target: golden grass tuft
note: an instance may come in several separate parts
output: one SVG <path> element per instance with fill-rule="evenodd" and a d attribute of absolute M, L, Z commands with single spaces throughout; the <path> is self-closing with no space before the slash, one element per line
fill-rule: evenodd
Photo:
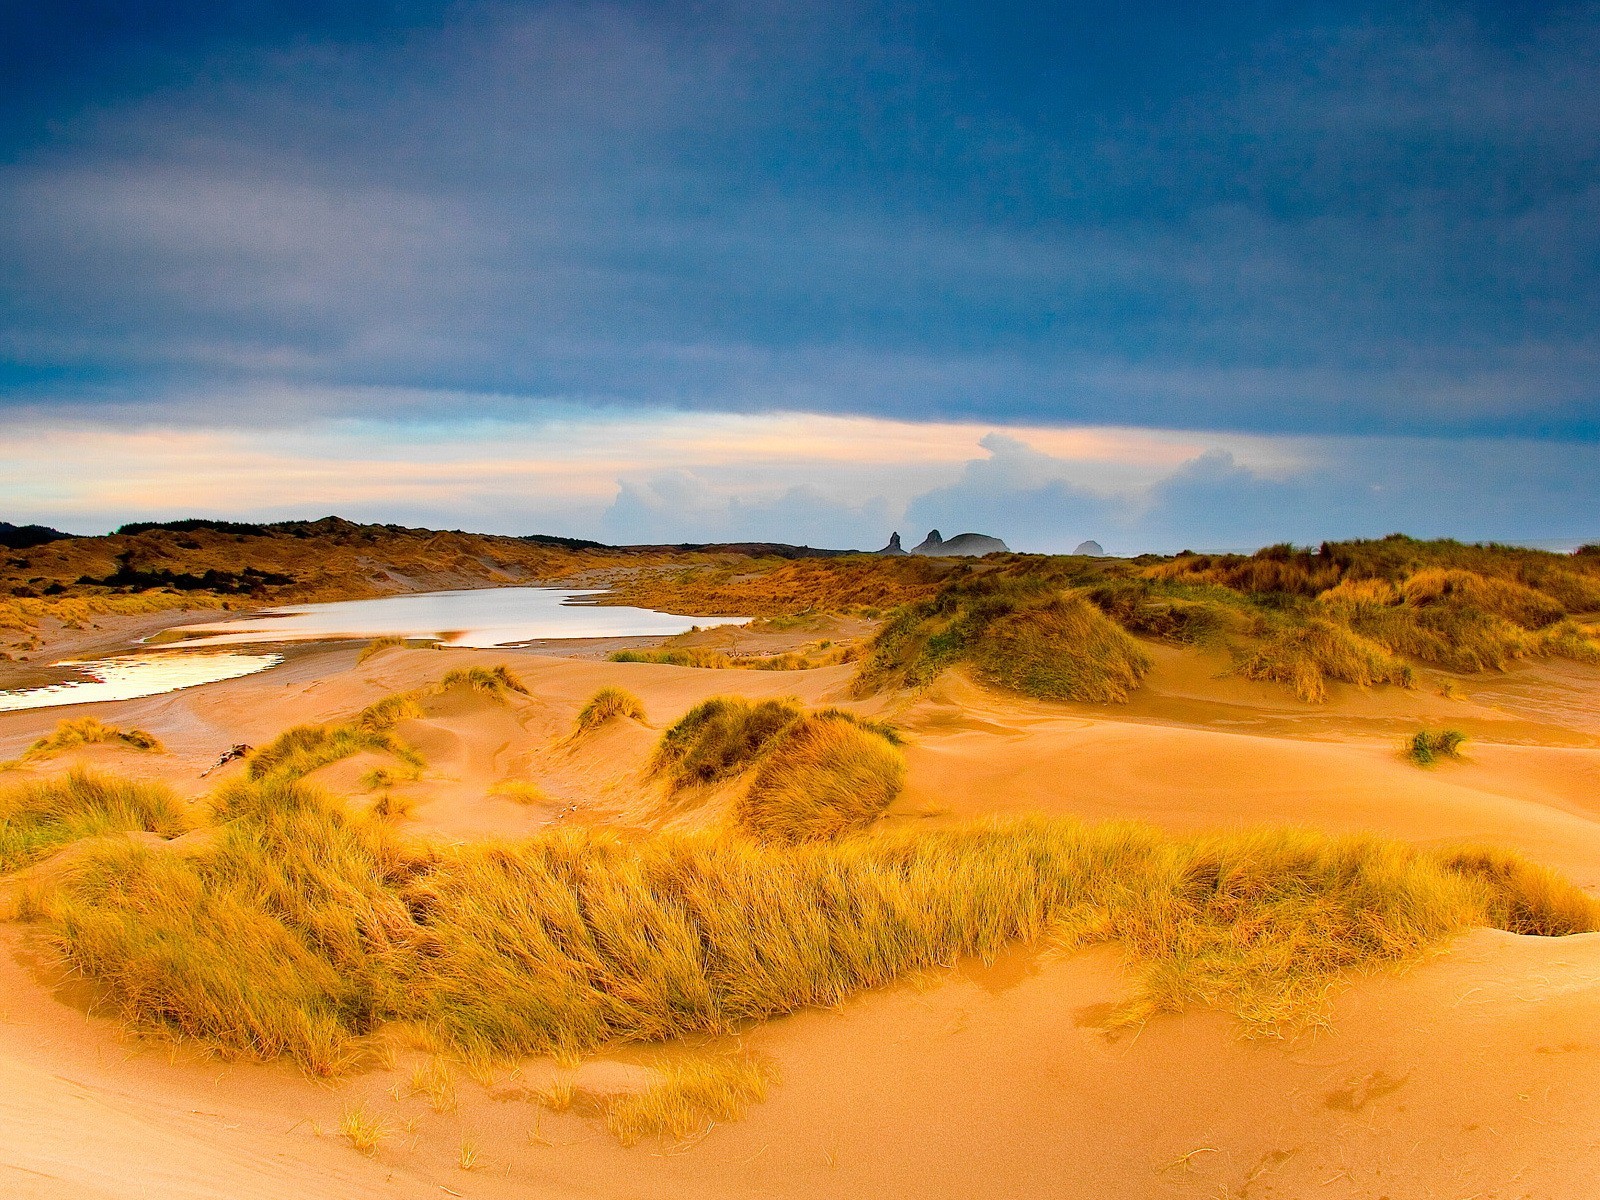
<path fill-rule="evenodd" d="M 571 1079 L 558 1079 L 537 1094 L 536 1100 L 549 1111 L 556 1114 L 563 1114 L 573 1110 L 583 1097 L 583 1093 Z"/>
<path fill-rule="evenodd" d="M 502 664 L 491 668 L 477 666 L 453 669 L 445 674 L 438 685 L 440 691 L 461 687 L 487 693 L 498 697 L 507 692 L 527 695 L 529 691 L 516 675 Z"/>
<path fill-rule="evenodd" d="M 137 728 L 127 730 L 103 723 L 94 716 L 61 720 L 51 733 L 33 743 L 23 754 L 22 761 L 45 759 L 86 745 L 103 744 L 117 744 L 138 750 L 159 753 L 164 752 L 165 746 L 153 735 Z"/>
<path fill-rule="evenodd" d="M 625 1146 L 632 1146 L 647 1138 L 656 1137 L 682 1141 L 706 1132 L 715 1123 L 737 1120 L 750 1105 L 764 1101 L 770 1085 L 776 1081 L 776 1071 L 770 1063 L 747 1053 L 699 1057 L 666 1060 L 655 1067 L 658 1077 L 645 1091 L 612 1096 L 605 1109 L 607 1129 Z"/>
<path fill-rule="evenodd" d="M 549 803 L 549 796 L 538 784 L 527 781 L 502 781 L 491 786 L 489 794 L 508 799 L 520 804 L 531 806 Z"/>
<path fill-rule="evenodd" d="M 1237 665 L 1237 672 L 1245 678 L 1279 683 L 1291 688 L 1299 699 L 1316 704 L 1327 700 L 1327 683 L 1335 680 L 1365 687 L 1384 682 L 1410 688 L 1415 680 L 1412 669 L 1380 646 L 1334 621 L 1311 617 L 1301 623 L 1282 626 Z"/>
<path fill-rule="evenodd" d="M 439 1058 L 434 1058 L 414 1069 L 409 1082 L 410 1095 L 425 1097 L 435 1112 L 444 1113 L 455 1111 L 458 1103 L 454 1077 L 447 1064 Z"/>
<path fill-rule="evenodd" d="M 904 757 L 881 732 L 864 727 L 836 712 L 801 715 L 776 736 L 744 793 L 734 803 L 733 818 L 740 828 L 764 840 L 791 843 L 831 839 L 874 822 L 903 789 L 905 773 Z"/>
<path fill-rule="evenodd" d="M 76 770 L 61 778 L 17 786 L 0 793 L 0 874 L 16 870 L 61 847 L 81 839 L 129 831 L 145 831 L 172 838 L 188 830 L 190 821 L 182 804 L 165 785 L 129 782 L 104 775 Z"/>
<path fill-rule="evenodd" d="M 352 1104 L 342 1111 L 339 1124 L 339 1133 L 349 1141 L 354 1149 L 368 1155 L 374 1153 L 380 1144 L 389 1137 L 392 1131 L 387 1122 L 370 1114 L 362 1104 Z"/>
<path fill-rule="evenodd" d="M 439 1048 L 476 1064 L 546 1053 L 566 1059 L 611 1040 L 735 1033 L 749 1021 L 823 1004 L 968 954 L 989 958 L 1020 940 L 1120 946 L 1136 981 L 1124 1020 L 1199 1003 L 1218 1005 L 1260 1030 L 1320 1018 L 1328 991 L 1352 973 L 1407 960 L 1472 925 L 1560 935 L 1600 928 L 1600 901 L 1511 853 L 1424 849 L 1385 839 L 1275 830 L 1180 838 L 1140 826 L 1035 818 L 918 829 L 880 825 L 836 840 L 778 846 L 726 831 L 632 836 L 590 828 L 559 828 L 519 842 L 412 848 L 303 783 L 274 778 L 225 786 L 215 805 L 224 823 L 214 840 L 179 853 L 162 847 L 110 843 L 88 847 L 37 907 L 64 962 L 98 984 L 129 1020 L 247 1057 L 291 1056 L 313 1073 L 333 1074 L 354 1062 L 352 1040 L 391 1020 L 417 1024 Z"/>
<path fill-rule="evenodd" d="M 408 639 L 398 636 L 383 636 L 371 640 L 359 653 L 356 661 L 359 665 L 385 650 L 406 647 Z"/>
<path fill-rule="evenodd" d="M 642 701 L 632 693 L 618 687 L 610 686 L 599 689 L 581 709 L 576 719 L 576 732 L 581 733 L 590 732 L 616 718 L 644 721 L 646 716 Z"/>

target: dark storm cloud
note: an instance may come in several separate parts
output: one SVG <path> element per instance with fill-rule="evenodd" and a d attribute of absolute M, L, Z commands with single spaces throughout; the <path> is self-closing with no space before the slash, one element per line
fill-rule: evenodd
<path fill-rule="evenodd" d="M 1594 437 L 1600 430 L 1595 294 L 1600 294 L 1600 8 L 1577 7 L 1067 6 L 696 8 L 674 5 L 462 5 L 145 5 L 10 13 L 10 83 L 0 107 L 0 381 L 15 404 L 142 400 L 158 408 L 239 380 L 302 384 L 384 413 L 384 388 L 436 389 L 467 415 L 513 414 L 551 396 L 579 402 L 1296 432 Z"/>

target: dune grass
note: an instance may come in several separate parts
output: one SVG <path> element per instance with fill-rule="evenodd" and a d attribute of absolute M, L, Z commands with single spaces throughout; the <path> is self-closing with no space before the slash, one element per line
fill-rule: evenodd
<path fill-rule="evenodd" d="M 589 732 L 617 718 L 645 721 L 646 716 L 642 701 L 632 693 L 618 687 L 608 686 L 598 690 L 580 711 L 576 719 L 576 732 L 581 733 Z"/>
<path fill-rule="evenodd" d="M 771 740 L 804 712 L 799 704 L 791 700 L 750 701 L 740 697 L 713 697 L 693 707 L 662 735 L 653 759 L 653 771 L 668 775 L 675 787 L 717 783 L 741 773 L 754 764 Z"/>
<path fill-rule="evenodd" d="M 1096 702 L 1125 702 L 1152 664 L 1150 658 L 1118 624 L 1080 594 L 1063 592 L 1040 580 L 989 574 L 959 577 L 932 599 L 901 608 L 883 625 L 857 675 L 856 690 L 862 695 L 893 687 L 916 689 L 927 686 L 946 668 L 965 661 L 982 680 L 1039 698 Z"/>
<path fill-rule="evenodd" d="M 415 779 L 425 764 L 422 756 L 393 731 L 398 721 L 425 716 L 425 701 L 460 687 L 503 700 L 507 692 L 526 693 L 526 688 L 505 666 L 491 668 L 475 667 L 450 670 L 433 686 L 392 694 L 372 703 L 345 722 L 293 727 L 248 757 L 248 775 L 255 780 L 273 776 L 297 780 L 321 767 L 365 751 L 390 754 L 402 762 L 405 776 Z M 372 772 L 367 778 L 379 787 L 398 778 Z"/>
<path fill-rule="evenodd" d="M 800 715 L 774 737 L 747 787 L 735 800 L 731 814 L 738 827 L 765 841 L 791 843 L 832 839 L 875 821 L 903 789 L 906 768 L 903 757 L 888 738 L 836 711 Z"/>
<path fill-rule="evenodd" d="M 444 675 L 437 686 L 437 690 L 444 691 L 459 687 L 469 688 L 499 697 L 507 692 L 528 695 L 528 690 L 518 677 L 503 664 L 490 668 L 477 666 L 453 669 Z"/>
<path fill-rule="evenodd" d="M 61 847 L 81 839 L 128 831 L 147 831 L 171 838 L 187 831 L 191 823 L 183 805 L 164 785 L 128 782 L 98 773 L 74 771 L 62 777 L 0 790 L 0 873 L 17 870 Z"/>
<path fill-rule="evenodd" d="M 1404 751 L 1407 758 L 1419 767 L 1432 765 L 1442 758 L 1459 759 L 1461 746 L 1466 740 L 1465 735 L 1458 730 L 1447 730 L 1437 731 L 1421 730 L 1405 742 Z"/>
<path fill-rule="evenodd" d="M 570 1057 L 611 1040 L 736 1032 L 744 1022 L 822 1004 L 965 955 L 992 956 L 1020 940 L 1121 946 L 1137 983 L 1121 1019 L 1136 1020 L 1198 1002 L 1219 1006 L 1262 1030 L 1319 1017 L 1329 989 L 1350 973 L 1410 959 L 1467 927 L 1489 924 L 1519 932 L 1557 934 L 1600 928 L 1598 903 L 1556 875 L 1500 851 L 1423 849 L 1390 840 L 1283 830 L 1175 838 L 1141 826 L 1033 818 L 920 830 L 879 826 L 836 840 L 777 846 L 726 831 L 631 836 L 589 828 L 561 828 L 524 841 L 447 847 L 403 846 L 380 822 L 359 818 L 307 785 L 277 777 L 226 786 L 214 802 L 221 828 L 214 840 L 183 853 L 139 844 L 97 844 L 71 865 L 37 908 L 65 962 L 100 984 L 128 1019 L 240 1055 L 292 1057 L 313 1073 L 334 1073 L 356 1059 L 351 1040 L 393 1019 L 411 1022 L 470 1064 L 544 1053 Z"/>
<path fill-rule="evenodd" d="M 389 1137 L 392 1131 L 388 1123 L 373 1115 L 362 1104 L 352 1104 L 342 1110 L 338 1131 L 359 1152 L 370 1155 Z"/>
<path fill-rule="evenodd" d="M 96 718 L 90 716 L 60 721 L 52 732 L 32 743 L 17 762 L 25 762 L 46 759 L 86 745 L 115 744 L 138 750 L 157 753 L 164 752 L 165 746 L 153 735 L 137 728 L 125 730 L 117 726 L 105 724 Z"/>
<path fill-rule="evenodd" d="M 543 788 L 537 784 L 529 781 L 508 780 L 496 783 L 490 787 L 490 795 L 508 799 L 517 803 L 530 806 L 549 803 L 550 798 Z"/>
<path fill-rule="evenodd" d="M 407 639 L 399 636 L 382 636 L 371 640 L 359 653 L 356 661 L 358 666 L 378 654 L 388 649 L 403 648 L 407 645 Z"/>
<path fill-rule="evenodd" d="M 682 1141 L 707 1131 L 713 1123 L 737 1120 L 748 1106 L 763 1101 L 776 1076 L 772 1064 L 747 1053 L 724 1055 L 707 1055 L 669 1060 L 656 1065 L 657 1079 L 644 1091 L 613 1096 L 605 1106 L 605 1122 L 609 1131 L 626 1147 L 653 1136 Z"/>
<path fill-rule="evenodd" d="M 699 647 L 664 647 L 652 650 L 618 650 L 608 655 L 608 660 L 618 662 L 651 663 L 707 669 L 733 669 L 767 671 L 809 670 L 853 661 L 857 654 L 856 647 L 825 641 L 806 645 L 795 651 L 766 655 L 731 655 L 722 651 Z"/>
<path fill-rule="evenodd" d="M 1309 618 L 1298 624 L 1282 624 L 1236 665 L 1237 672 L 1245 678 L 1280 683 L 1290 688 L 1300 700 L 1315 703 L 1326 701 L 1328 682 L 1339 681 L 1364 686 L 1386 683 L 1409 688 L 1415 680 L 1412 668 L 1378 645 L 1332 620 Z"/>

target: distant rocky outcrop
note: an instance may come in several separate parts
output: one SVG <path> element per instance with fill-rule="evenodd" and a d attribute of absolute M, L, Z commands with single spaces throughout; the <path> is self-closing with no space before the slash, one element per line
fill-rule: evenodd
<path fill-rule="evenodd" d="M 960 534 L 947 540 L 942 538 L 938 530 L 934 528 L 922 542 L 908 553 L 915 555 L 932 556 L 981 556 L 992 553 L 1009 553 L 1009 547 L 1000 539 L 987 535 L 969 532 Z"/>
<path fill-rule="evenodd" d="M 1074 555 L 1097 557 L 1105 556 L 1105 552 L 1102 546 L 1095 540 L 1086 540 L 1078 545 L 1074 551 Z"/>
<path fill-rule="evenodd" d="M 879 555 L 894 556 L 904 556 L 908 553 L 903 549 L 899 532 L 893 532 L 887 546 L 875 553 Z"/>

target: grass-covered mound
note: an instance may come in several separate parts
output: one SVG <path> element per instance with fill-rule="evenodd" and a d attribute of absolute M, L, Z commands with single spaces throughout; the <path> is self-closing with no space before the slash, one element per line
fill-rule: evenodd
<path fill-rule="evenodd" d="M 715 697 L 694 707 L 662 735 L 652 766 L 675 789 L 718 783 L 748 775 L 747 783 L 734 799 L 731 815 L 737 828 L 772 842 L 794 842 L 827 839 L 871 823 L 888 807 L 903 788 L 905 767 L 896 730 L 839 709 L 807 710 L 791 700 L 750 701 L 737 697 Z"/>
<path fill-rule="evenodd" d="M 1037 580 L 994 573 L 976 573 L 958 580 L 933 598 L 901 608 L 885 623 L 858 675 L 858 688 L 865 693 L 887 687 L 922 688 L 949 666 L 965 662 L 983 680 L 1040 698 L 1101 702 L 1125 702 L 1150 667 L 1150 659 L 1133 638 L 1080 594 L 1062 591 Z"/>
<path fill-rule="evenodd" d="M 379 821 L 357 817 L 305 784 L 277 779 L 231 786 L 217 800 L 220 836 L 185 852 L 133 844 L 94 846 L 36 908 L 65 961 L 102 986 L 130 1020 L 252 1057 L 289 1056 L 326 1074 L 351 1061 L 351 1039 L 396 1019 L 417 1023 L 450 1050 L 476 1061 L 585 1050 L 607 1041 L 733 1031 L 745 1022 L 844 997 L 962 955 L 991 956 L 1019 941 L 1049 938 L 1067 947 L 1107 942 L 1123 948 L 1138 984 L 1122 1016 L 1134 1020 L 1201 1001 L 1265 1027 L 1317 1016 L 1330 987 L 1349 973 L 1411 958 L 1465 928 L 1485 924 L 1536 935 L 1574 933 L 1600 927 L 1600 905 L 1570 883 L 1509 853 L 1420 849 L 1386 839 L 1281 831 L 1174 838 L 1145 827 L 1039 818 L 975 823 L 937 830 L 880 827 L 837 840 L 782 846 L 728 833 L 629 836 L 592 829 L 561 829 L 527 841 L 445 847 L 404 845 Z"/>
<path fill-rule="evenodd" d="M 130 831 L 147 831 L 171 838 L 187 830 L 190 821 L 181 802 L 164 785 L 127 782 L 101 774 L 73 771 L 64 777 L 9 788 L 0 793 L 0 873 L 16 870 L 63 846 L 85 838 Z"/>
<path fill-rule="evenodd" d="M 399 721 L 424 716 L 426 701 L 456 689 L 473 691 L 503 703 L 508 693 L 527 694 L 526 686 L 503 665 L 491 668 L 475 667 L 449 670 L 436 684 L 415 690 L 392 694 L 364 708 L 349 721 L 292 727 L 269 744 L 249 755 L 248 772 L 251 779 L 299 779 L 319 768 L 366 750 L 390 754 L 415 773 L 423 766 L 422 757 L 393 731 Z"/>
<path fill-rule="evenodd" d="M 104 723 L 94 717 L 61 720 L 51 733 L 34 741 L 19 759 L 0 764 L 2 770 L 25 763 L 47 759 L 85 746 L 107 744 L 148 752 L 161 753 L 165 748 L 157 737 L 141 729 L 125 729 Z"/>
<path fill-rule="evenodd" d="M 608 686 L 598 690 L 583 707 L 576 718 L 575 731 L 581 733 L 592 731 L 617 718 L 644 721 L 646 714 L 642 702 L 632 693 L 617 687 Z"/>

